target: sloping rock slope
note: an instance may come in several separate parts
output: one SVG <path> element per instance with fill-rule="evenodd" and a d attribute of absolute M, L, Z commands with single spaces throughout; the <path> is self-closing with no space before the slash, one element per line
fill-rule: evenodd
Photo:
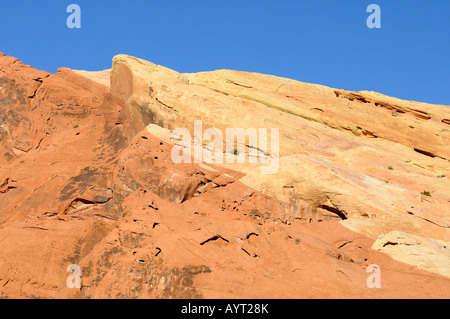
<path fill-rule="evenodd" d="M 0 298 L 406 298 L 447 298 L 450 294 L 449 260 L 450 190 L 450 107 L 400 100 L 371 92 L 351 92 L 266 75 L 227 70 L 190 74 L 182 74 L 137 58 L 121 55 L 114 57 L 112 69 L 98 72 L 75 71 L 63 68 L 52 74 L 34 69 L 11 57 L 0 54 Z M 177 128 L 186 128 L 194 134 L 194 120 L 202 120 L 203 128 L 279 128 L 279 170 L 273 174 L 261 174 L 261 164 L 243 163 L 174 163 L 171 153 L 177 141 L 170 132 Z M 83 283 L 80 289 L 69 289 L 66 284 L 69 264 L 80 265 Z M 381 288 L 367 288 L 367 268 L 369 264 L 378 264 L 381 270 Z M 268 148 L 259 150 L 272 157 L 276 153 Z M 257 145 L 245 145 L 247 151 Z"/>

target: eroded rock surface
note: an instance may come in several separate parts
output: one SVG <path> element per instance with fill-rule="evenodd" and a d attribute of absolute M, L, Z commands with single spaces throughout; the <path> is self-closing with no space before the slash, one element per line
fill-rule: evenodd
<path fill-rule="evenodd" d="M 351 92 L 259 74 L 225 70 L 192 74 L 182 74 L 137 58 L 121 55 L 114 58 L 111 70 L 97 72 L 73 71 L 62 67 L 54 74 L 36 70 L 11 57 L 0 55 L 0 271 L 0 297 L 5 298 L 404 298 L 448 298 L 450 291 L 448 253 L 450 217 L 450 111 L 449 106 L 404 101 L 371 92 Z M 174 163 L 170 153 L 177 141 L 172 138 L 170 131 L 182 126 L 193 133 L 194 121 L 201 119 L 205 128 L 280 128 L 280 169 L 275 174 L 261 175 L 260 164 Z M 66 267 L 71 264 L 80 265 L 82 272 L 82 289 L 68 289 Z M 382 270 L 382 289 L 368 289 L 366 267 L 376 263 Z M 261 150 L 270 155 L 271 148 Z"/>

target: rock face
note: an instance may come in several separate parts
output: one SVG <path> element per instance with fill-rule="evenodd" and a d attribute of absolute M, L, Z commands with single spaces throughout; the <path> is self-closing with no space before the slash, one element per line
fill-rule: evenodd
<path fill-rule="evenodd" d="M 398 231 L 394 231 L 379 236 L 374 244 L 372 248 L 376 250 L 381 251 L 390 255 L 395 259 L 411 265 L 417 266 L 421 269 L 440 274 L 450 278 L 450 271 L 449 267 L 450 263 L 450 248 L 447 242 L 440 241 L 427 238 L 423 238 L 419 236 L 411 234 L 406 234 Z"/>
<path fill-rule="evenodd" d="M 52 74 L 36 70 L 11 57 L 0 54 L 0 274 L 0 296 L 4 298 L 399 298 L 447 298 L 450 294 L 450 215 L 450 107 L 399 100 L 371 92 L 351 92 L 259 74 L 225 70 L 192 74 L 182 74 L 137 58 L 121 55 L 114 57 L 112 69 L 98 72 L 75 71 L 63 68 Z M 279 128 L 279 170 L 273 174 L 261 174 L 261 163 L 174 163 L 171 154 L 178 142 L 170 131 L 184 127 L 194 135 L 194 120 L 202 120 L 202 133 L 208 128 Z M 368 289 L 366 268 L 375 263 L 381 268 L 381 289 Z M 82 274 L 81 289 L 67 288 L 67 266 L 78 264 Z M 255 147 L 271 158 L 276 153 L 269 144 L 265 149 L 249 141 L 244 148 L 246 153 Z"/>

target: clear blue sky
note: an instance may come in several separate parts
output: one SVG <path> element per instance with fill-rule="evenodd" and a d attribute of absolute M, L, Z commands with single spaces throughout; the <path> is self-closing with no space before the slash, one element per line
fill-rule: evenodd
<path fill-rule="evenodd" d="M 450 105 L 450 0 L 444 0 L 202 0 L 109 0 L 47 0 L 43 1 L 25 0 L 0 0 L 0 51 L 18 58 L 26 64 L 51 72 L 62 66 L 76 69 L 97 70 L 110 68 L 112 56 L 121 53 L 136 56 L 182 72 L 196 72 L 220 69 L 231 69 L 263 73 L 350 90 L 370 90 L 405 99 L 440 104 Z M 81 6 L 81 29 L 68 29 L 66 8 L 71 2 Z M 381 6 L 381 29 L 368 29 L 366 8 L 371 2 Z"/>

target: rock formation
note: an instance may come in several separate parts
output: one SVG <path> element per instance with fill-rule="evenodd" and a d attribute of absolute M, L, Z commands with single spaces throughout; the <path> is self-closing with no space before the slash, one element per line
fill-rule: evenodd
<path fill-rule="evenodd" d="M 111 70 L 88 72 L 61 68 L 55 75 L 35 69 L 0 53 L 0 298 L 447 298 L 450 294 L 450 107 L 400 100 L 372 92 L 351 92 L 262 74 L 225 70 L 192 74 L 182 74 L 140 59 L 123 55 L 114 57 Z M 173 163 L 171 151 L 178 142 L 170 133 L 177 128 L 186 128 L 194 135 L 194 120 L 202 120 L 203 128 L 279 128 L 279 170 L 273 174 L 261 174 L 261 163 Z M 67 288 L 67 266 L 80 265 L 83 285 L 78 289 Z M 375 263 L 381 268 L 381 288 L 368 288 L 366 268 Z M 247 153 L 256 146 L 249 142 L 245 147 Z M 270 157 L 273 149 L 259 149 Z"/>

